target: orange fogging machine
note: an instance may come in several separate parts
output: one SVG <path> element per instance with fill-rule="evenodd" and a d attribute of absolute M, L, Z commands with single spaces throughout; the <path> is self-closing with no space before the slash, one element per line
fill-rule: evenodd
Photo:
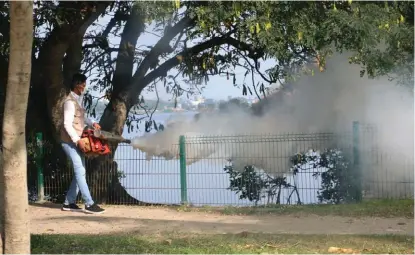
<path fill-rule="evenodd" d="M 122 136 L 111 133 L 106 131 L 86 128 L 83 132 L 81 136 L 81 140 L 85 143 L 85 148 L 84 152 L 86 156 L 90 157 L 94 157 L 102 155 L 106 155 L 111 153 L 111 149 L 109 144 L 110 142 L 117 143 L 124 143 L 131 144 L 131 140 L 123 138 Z"/>

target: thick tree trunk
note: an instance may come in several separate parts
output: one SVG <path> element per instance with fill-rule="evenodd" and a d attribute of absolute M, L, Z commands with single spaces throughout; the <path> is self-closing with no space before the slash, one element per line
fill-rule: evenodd
<path fill-rule="evenodd" d="M 4 180 L 2 171 L 3 167 L 3 155 L 1 150 L 0 152 L 0 197 L 0 254 L 4 254 L 4 212 L 5 214 L 4 205 Z"/>
<path fill-rule="evenodd" d="M 117 164 L 114 160 L 114 156 L 117 148 L 117 144 L 111 144 L 112 154 L 108 156 L 103 156 L 88 160 L 87 171 L 89 182 L 89 186 L 94 199 L 97 203 L 106 204 L 104 203 L 117 204 L 153 205 L 159 205 L 161 204 L 143 202 L 131 196 L 121 184 L 119 177 Z M 107 106 L 102 117 L 101 116 L 100 124 L 103 130 L 112 132 L 117 134 L 122 135 L 128 111 L 131 109 L 131 106 L 126 104 L 123 99 L 118 98 L 111 100 L 110 104 Z"/>
<path fill-rule="evenodd" d="M 3 156 L 1 150 L 0 153 L 0 254 L 4 254 L 4 234 L 3 236 L 4 230 L 4 226 L 3 222 L 4 216 L 4 212 L 3 208 L 4 202 L 4 191 L 3 186 L 4 188 L 4 183 L 3 176 L 1 172 L 3 168 Z M 0 61 L 0 109 L 4 109 L 4 105 L 7 81 L 8 63 L 5 59 L 1 58 Z M 0 128 L 2 131 L 3 125 L 3 123 L 0 123 Z M 0 112 L 1 120 L 3 117 L 3 112 Z M 2 140 L 1 136 L 0 140 Z"/>
<path fill-rule="evenodd" d="M 45 89 L 47 96 L 48 115 L 53 125 L 53 131 L 56 141 L 60 141 L 59 130 L 63 122 L 62 117 L 62 102 L 69 92 L 69 88 L 64 86 L 75 72 L 78 72 L 81 64 L 82 56 L 82 40 L 85 33 L 88 28 L 105 10 L 111 2 L 109 1 L 96 4 L 95 12 L 91 10 L 85 18 L 77 20 L 73 23 L 64 25 L 60 27 L 56 27 L 51 33 L 41 49 L 39 55 L 38 64 L 42 66 L 40 81 Z M 76 9 L 83 7 L 79 2 L 74 1 L 72 2 L 63 2 L 64 4 Z"/>
<path fill-rule="evenodd" d="M 91 160 L 87 170 L 90 181 L 89 185 L 91 188 L 91 192 L 95 201 L 99 203 L 124 204 L 150 205 L 149 203 L 145 203 L 136 199 L 130 195 L 121 184 L 118 175 L 118 168 L 116 162 L 114 162 L 114 156 L 117 148 L 117 144 L 111 145 L 112 153 L 111 155 L 103 157 L 98 157 Z M 117 134 L 122 135 L 128 111 L 130 110 L 131 106 L 129 106 L 121 99 L 113 99 L 105 110 L 102 117 L 101 116 L 100 124 L 103 130 L 112 132 Z"/>
<path fill-rule="evenodd" d="M 29 1 L 25 2 L 15 1 L 10 2 L 10 15 L 11 19 L 10 34 L 10 57 L 7 90 L 3 122 L 3 167 L 2 178 L 4 182 L 3 189 L 4 187 L 3 198 L 4 204 L 0 207 L 4 209 L 4 253 L 9 254 L 30 254 L 30 241 L 29 218 L 27 195 L 27 158 L 25 134 L 25 126 L 27 106 L 30 86 L 32 52 L 33 34 L 33 2 Z"/>

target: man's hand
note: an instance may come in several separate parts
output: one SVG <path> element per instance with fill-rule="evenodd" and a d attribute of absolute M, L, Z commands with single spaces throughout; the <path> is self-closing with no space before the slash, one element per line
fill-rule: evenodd
<path fill-rule="evenodd" d="M 78 141 L 77 144 L 77 145 L 82 152 L 86 152 L 86 147 L 85 143 L 82 139 Z"/>
<path fill-rule="evenodd" d="M 100 130 L 101 128 L 101 127 L 98 123 L 94 123 L 92 126 L 94 127 L 94 129 Z"/>

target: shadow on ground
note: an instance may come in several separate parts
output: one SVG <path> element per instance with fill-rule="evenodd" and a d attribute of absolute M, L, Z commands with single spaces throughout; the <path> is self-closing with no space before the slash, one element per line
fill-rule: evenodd
<path fill-rule="evenodd" d="M 30 201 L 29 206 L 45 208 L 61 208 L 62 206 L 62 204 L 47 202 L 39 203 L 41 202 L 37 203 L 31 202 Z"/>

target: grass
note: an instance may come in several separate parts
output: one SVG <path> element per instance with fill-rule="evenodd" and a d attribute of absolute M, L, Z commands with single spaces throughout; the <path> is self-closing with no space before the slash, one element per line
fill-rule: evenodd
<path fill-rule="evenodd" d="M 321 216 L 335 216 L 358 217 L 385 217 L 383 218 L 399 217 L 414 218 L 414 199 L 398 199 L 400 200 L 387 199 L 383 200 L 369 200 L 354 204 L 324 205 L 277 205 L 269 206 L 247 207 L 199 207 L 199 208 L 183 206 L 177 208 L 178 211 L 190 212 L 193 211 L 217 213 L 228 215 L 263 215 L 267 214 L 282 215 L 306 215 L 313 214 Z"/>
<path fill-rule="evenodd" d="M 164 254 L 227 254 L 294 253 L 300 254 L 313 253 L 328 253 L 330 248 L 330 253 L 366 253 L 370 254 L 381 253 L 401 253 L 414 254 L 414 237 L 391 235 L 322 235 L 256 234 L 243 232 L 239 234 L 207 235 L 191 235 L 185 236 L 171 233 L 163 236 L 129 235 L 102 235 L 98 236 L 88 235 L 33 235 L 31 243 L 33 254 L 47 253 L 52 254 L 100 254 L 135 254 L 139 253 Z"/>

